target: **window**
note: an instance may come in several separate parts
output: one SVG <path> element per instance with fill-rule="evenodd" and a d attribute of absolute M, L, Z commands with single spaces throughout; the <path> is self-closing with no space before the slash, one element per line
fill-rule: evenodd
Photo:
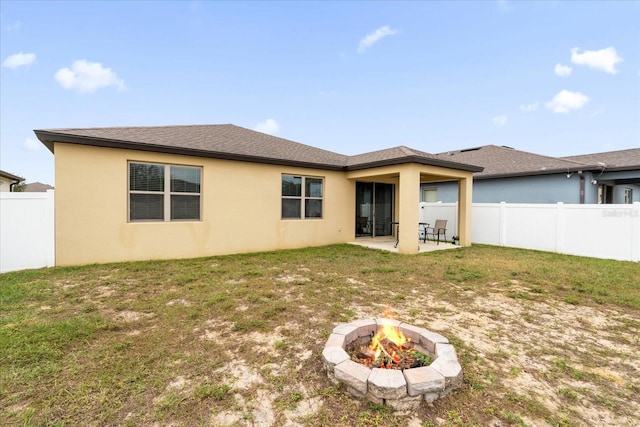
<path fill-rule="evenodd" d="M 323 198 L 323 178 L 288 175 L 282 175 L 282 219 L 297 219 L 322 218 Z"/>
<path fill-rule="evenodd" d="M 633 192 L 632 188 L 628 188 L 627 186 L 624 191 L 624 203 L 627 204 L 632 204 L 633 202 Z"/>
<path fill-rule="evenodd" d="M 201 168 L 183 166 L 129 162 L 129 221 L 133 222 L 144 221 L 165 221 L 200 220 L 200 206 Z"/>
<path fill-rule="evenodd" d="M 425 202 L 437 202 L 437 189 L 433 188 L 423 188 L 422 201 Z"/>

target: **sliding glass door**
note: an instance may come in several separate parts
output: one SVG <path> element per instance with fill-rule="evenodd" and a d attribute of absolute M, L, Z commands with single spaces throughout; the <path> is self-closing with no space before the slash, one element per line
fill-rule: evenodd
<path fill-rule="evenodd" d="M 394 186 L 391 184 L 378 183 L 356 182 L 356 216 L 355 220 L 356 232 L 356 237 L 366 237 L 387 236 L 392 234 L 393 208 L 393 194 Z"/>

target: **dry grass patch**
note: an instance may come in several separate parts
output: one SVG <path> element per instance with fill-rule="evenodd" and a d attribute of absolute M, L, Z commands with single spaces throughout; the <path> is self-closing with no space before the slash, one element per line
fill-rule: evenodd
<path fill-rule="evenodd" d="M 9 425 L 105 425 L 315 426 L 552 425 L 640 425 L 640 268 L 638 264 L 483 246 L 409 256 L 344 245 L 289 251 L 175 261 L 155 261 L 27 271 L 0 275 L 0 420 Z M 407 416 L 353 398 L 328 380 L 319 357 L 327 337 L 337 323 L 380 315 L 385 305 L 390 305 L 402 320 L 442 333 L 454 343 L 466 377 L 462 389 Z"/>

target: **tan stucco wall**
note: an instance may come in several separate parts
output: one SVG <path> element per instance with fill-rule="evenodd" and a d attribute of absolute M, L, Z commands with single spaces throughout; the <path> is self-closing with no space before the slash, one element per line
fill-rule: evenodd
<path fill-rule="evenodd" d="M 83 264 L 154 259 L 188 258 L 224 254 L 314 246 L 348 242 L 354 240 L 355 194 L 355 181 L 349 179 L 341 172 L 308 169 L 118 149 L 55 143 L 56 213 L 56 265 L 79 265 Z M 127 222 L 128 194 L 127 187 L 128 161 L 151 162 L 202 167 L 202 220 L 190 222 Z M 281 220 L 281 174 L 297 174 L 324 177 L 323 219 Z"/>

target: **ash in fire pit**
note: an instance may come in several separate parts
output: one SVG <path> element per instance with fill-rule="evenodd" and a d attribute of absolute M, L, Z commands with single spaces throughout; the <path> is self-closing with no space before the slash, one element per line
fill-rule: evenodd
<path fill-rule="evenodd" d="M 422 401 L 431 402 L 448 394 L 462 384 L 462 370 L 453 347 L 445 337 L 433 332 L 386 317 L 384 318 L 360 320 L 336 326 L 328 340 L 323 351 L 323 361 L 329 378 L 335 382 L 344 384 L 349 392 L 356 397 L 367 399 L 378 404 L 390 405 L 401 411 L 412 410 L 418 407 Z"/>

